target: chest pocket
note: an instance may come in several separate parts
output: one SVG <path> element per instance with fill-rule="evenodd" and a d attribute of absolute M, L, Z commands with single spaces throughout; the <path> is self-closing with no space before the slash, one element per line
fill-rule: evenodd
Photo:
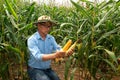
<path fill-rule="evenodd" d="M 45 46 L 49 48 L 48 49 L 49 51 L 47 52 L 51 53 L 55 52 L 54 49 L 54 45 L 51 39 L 50 37 L 48 40 L 48 46 Z"/>
<path fill-rule="evenodd" d="M 52 44 L 49 46 L 49 52 L 52 53 L 54 49 L 52 48 L 54 48 Z"/>

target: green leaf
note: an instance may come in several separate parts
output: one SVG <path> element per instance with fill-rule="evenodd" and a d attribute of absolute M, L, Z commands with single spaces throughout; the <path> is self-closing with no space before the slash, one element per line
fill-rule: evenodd
<path fill-rule="evenodd" d="M 114 65 L 115 64 L 113 64 L 109 61 L 107 59 L 103 59 L 103 61 L 104 61 L 110 65 L 115 72 L 116 72 L 116 68 L 117 69 Z"/>
<path fill-rule="evenodd" d="M 34 12 L 34 10 L 35 2 L 33 2 L 29 8 L 29 12 L 28 16 L 26 20 L 26 22 L 27 24 L 30 20 L 31 16 Z"/>
<path fill-rule="evenodd" d="M 74 24 L 70 23 L 63 23 L 60 25 L 60 29 L 62 29 L 65 25 L 76 26 Z"/>
<path fill-rule="evenodd" d="M 117 59 L 114 52 L 110 51 L 106 49 L 104 49 L 109 55 L 110 56 L 112 60 L 116 62 L 116 64 L 118 64 Z"/>
<path fill-rule="evenodd" d="M 18 17 L 16 13 L 8 0 L 5 0 L 7 6 L 9 10 L 15 18 L 17 21 L 18 19 Z"/>
<path fill-rule="evenodd" d="M 32 28 L 33 23 L 29 23 L 31 24 L 28 24 L 25 26 L 19 29 L 18 31 L 28 30 L 28 29 Z"/>
<path fill-rule="evenodd" d="M 77 69 L 78 68 L 74 68 L 71 73 L 70 80 L 74 80 L 74 74 Z"/>
<path fill-rule="evenodd" d="M 5 7 L 5 11 L 8 17 L 9 17 L 12 24 L 16 29 L 19 29 L 16 23 L 13 18 L 9 13 L 5 5 L 3 4 L 4 9 Z"/>
<path fill-rule="evenodd" d="M 84 21 L 81 25 L 77 32 L 78 35 L 81 31 L 83 26 L 87 20 L 84 20 Z"/>
<path fill-rule="evenodd" d="M 71 63 L 70 65 L 71 61 L 69 57 L 68 61 L 66 61 L 65 66 L 65 70 L 64 77 L 65 75 L 65 80 L 68 80 L 68 74 L 70 67 Z"/>
<path fill-rule="evenodd" d="M 109 36 L 114 33 L 118 32 L 120 30 L 119 26 L 118 28 L 116 28 L 110 31 L 105 33 L 99 38 L 97 42 L 101 42 L 99 41 Z"/>
<path fill-rule="evenodd" d="M 115 10 L 114 7 L 110 9 L 103 17 L 95 26 L 95 30 L 96 29 L 106 20 L 107 20 L 107 19 L 111 13 Z"/>
<path fill-rule="evenodd" d="M 92 19 L 92 18 L 88 12 L 89 11 L 85 11 L 87 10 L 83 8 L 83 7 L 71 0 L 70 0 L 73 5 L 80 11 L 84 14 L 86 15 L 84 16 L 87 16 L 91 21 Z"/>
<path fill-rule="evenodd" d="M 0 43 L 0 45 L 4 46 L 5 48 L 6 49 L 14 52 L 16 56 L 17 56 L 19 60 L 21 59 L 20 56 L 21 51 L 17 48 L 14 47 L 9 44 L 4 43 Z"/>

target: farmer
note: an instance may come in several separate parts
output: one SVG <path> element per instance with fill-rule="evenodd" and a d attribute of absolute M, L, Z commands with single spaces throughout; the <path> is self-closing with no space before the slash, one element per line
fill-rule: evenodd
<path fill-rule="evenodd" d="M 31 80 L 60 80 L 56 73 L 51 69 L 51 60 L 53 60 L 57 58 L 65 57 L 65 52 L 61 50 L 60 49 L 60 48 L 56 42 L 54 37 L 52 35 L 48 34 L 51 28 L 52 27 L 56 25 L 55 21 L 51 20 L 52 19 L 48 16 L 46 15 L 42 15 L 44 16 L 39 17 L 37 22 L 33 23 L 37 26 L 37 31 L 30 37 L 28 38 L 27 43 L 28 48 L 29 52 L 28 69 L 28 74 Z M 68 53 L 68 55 L 71 55 L 73 52 L 73 50 L 70 50 Z"/>

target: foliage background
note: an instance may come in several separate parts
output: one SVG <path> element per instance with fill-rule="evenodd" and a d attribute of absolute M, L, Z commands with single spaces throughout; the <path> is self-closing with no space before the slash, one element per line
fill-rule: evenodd
<path fill-rule="evenodd" d="M 27 64 L 28 54 L 26 43 L 27 38 L 31 35 L 36 31 L 36 27 L 32 25 L 33 22 L 37 20 L 38 16 L 44 15 L 49 15 L 53 19 L 57 21 L 58 21 L 58 26 L 52 28 L 50 34 L 54 36 L 59 44 L 62 46 L 70 39 L 74 42 L 79 39 L 81 40 L 76 46 L 74 55 L 68 59 L 67 59 L 65 67 L 65 80 L 68 80 L 69 76 L 68 75 L 69 68 L 72 67 L 73 69 L 70 78 L 72 80 L 74 79 L 74 74 L 75 70 L 79 70 L 80 74 L 79 76 L 83 78 L 85 80 L 91 80 L 95 79 L 104 80 L 109 80 L 115 75 L 119 75 L 120 70 L 120 66 L 118 62 L 118 58 L 120 57 L 120 16 L 120 2 L 118 1 L 111 0 L 107 2 L 103 2 L 99 4 L 96 4 L 92 2 L 90 2 L 86 0 L 81 1 L 86 3 L 86 7 L 79 4 L 79 2 L 76 3 L 71 0 L 73 7 L 68 7 L 60 6 L 60 7 L 42 4 L 43 5 L 37 5 L 34 1 L 33 3 L 25 2 L 24 2 L 20 0 L 3 0 L 5 1 L 0 1 L 0 13 L 1 11 L 0 18 L 0 79 L 3 80 L 12 80 L 16 79 L 21 80 L 29 80 L 25 69 Z M 97 76 L 99 73 L 100 77 L 98 78 Z"/>

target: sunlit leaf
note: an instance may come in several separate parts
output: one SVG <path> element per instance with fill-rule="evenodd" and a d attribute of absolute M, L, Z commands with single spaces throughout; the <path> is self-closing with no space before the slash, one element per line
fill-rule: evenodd
<path fill-rule="evenodd" d="M 110 56 L 112 60 L 116 62 L 116 64 L 118 64 L 117 61 L 117 59 L 114 52 L 110 51 L 106 49 L 104 49 L 109 55 Z"/>
<path fill-rule="evenodd" d="M 7 48 L 8 52 L 9 50 L 14 52 L 14 54 L 18 57 L 19 61 L 21 59 L 20 56 L 21 51 L 19 49 L 12 46 L 8 44 L 4 43 L 0 43 L 0 45 L 4 46 L 6 50 Z"/>
<path fill-rule="evenodd" d="M 28 24 L 25 26 L 24 26 L 17 31 L 21 31 L 30 30 L 28 29 L 32 28 L 33 24 L 31 23 L 29 24 Z"/>
<path fill-rule="evenodd" d="M 19 29 L 15 21 L 8 11 L 5 5 L 2 6 L 5 8 L 6 13 L 10 20 L 13 25 L 13 27 L 17 28 L 18 29 Z"/>
<path fill-rule="evenodd" d="M 15 18 L 17 21 L 18 19 L 18 17 L 16 13 L 8 0 L 5 0 L 6 3 L 9 10 Z"/>
<path fill-rule="evenodd" d="M 91 20 L 92 20 L 92 17 L 90 15 L 83 7 L 71 0 L 70 0 L 73 5 L 80 11 L 84 14 Z"/>
<path fill-rule="evenodd" d="M 81 31 L 82 29 L 82 28 L 86 21 L 86 19 L 81 25 L 77 32 L 78 35 Z"/>
<path fill-rule="evenodd" d="M 95 29 L 97 29 L 106 19 L 107 21 L 107 19 L 111 13 L 116 9 L 114 7 L 112 8 L 104 15 L 102 19 L 100 19 L 100 21 L 95 25 Z"/>

